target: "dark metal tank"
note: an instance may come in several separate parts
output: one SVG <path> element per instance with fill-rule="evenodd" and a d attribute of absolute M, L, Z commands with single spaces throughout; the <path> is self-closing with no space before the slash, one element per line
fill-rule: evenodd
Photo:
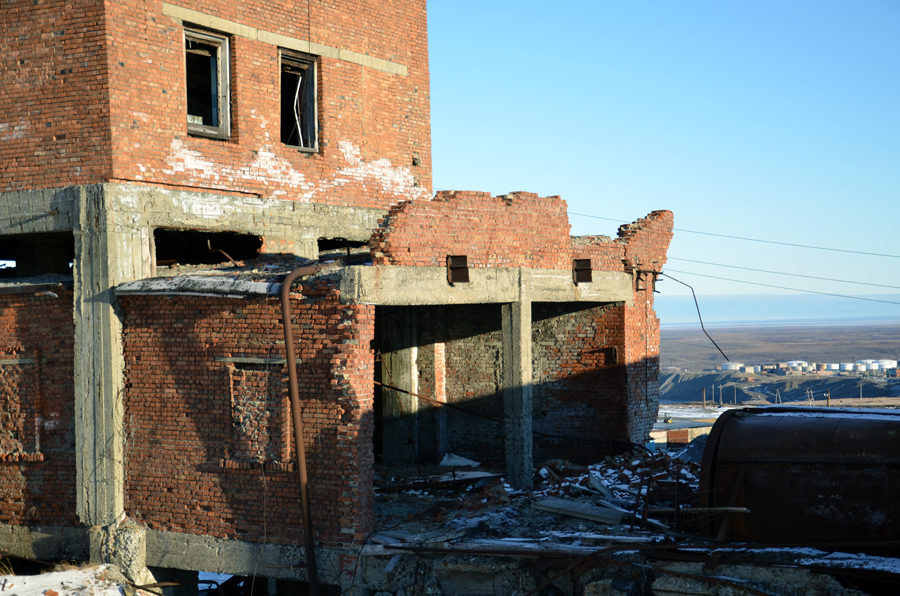
<path fill-rule="evenodd" d="M 886 543 L 900 541 L 900 411 L 777 406 L 731 410 L 723 414 L 713 426 L 705 449 L 700 478 L 700 507 L 747 507 L 750 513 L 717 514 L 701 525 L 702 533 L 726 539 L 777 544 L 832 545 L 841 551 L 888 555 L 900 554 L 900 547 Z"/>

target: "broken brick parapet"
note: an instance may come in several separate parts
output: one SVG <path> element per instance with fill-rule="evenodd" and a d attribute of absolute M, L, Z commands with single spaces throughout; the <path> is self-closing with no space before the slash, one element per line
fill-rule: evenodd
<path fill-rule="evenodd" d="M 646 217 L 621 227 L 615 240 L 601 236 L 570 238 L 566 202 L 558 197 L 539 197 L 535 194 L 522 192 L 492 197 L 489 193 L 470 191 L 441 191 L 430 201 L 407 201 L 394 205 L 381 221 L 370 240 L 369 247 L 376 265 L 424 266 L 445 266 L 449 255 L 465 255 L 470 269 L 486 267 L 572 269 L 574 259 L 590 259 L 592 269 L 602 271 L 630 272 L 635 269 L 657 272 L 661 270 L 672 234 L 672 213 L 667 211 L 654 211 Z"/>
<path fill-rule="evenodd" d="M 243 300 L 207 297 L 124 296 L 120 299 L 124 320 L 126 449 L 126 511 L 154 529 L 251 541 L 287 544 L 303 540 L 292 430 L 283 428 L 290 420 L 290 402 L 281 402 L 284 412 L 268 412 L 255 406 L 254 398 L 282 400 L 287 394 L 286 366 L 272 362 L 284 357 L 280 301 L 261 298 Z M 338 291 L 329 281 L 315 280 L 302 283 L 292 301 L 299 388 L 313 520 L 317 538 L 325 547 L 358 544 L 373 524 L 372 404 L 373 358 L 369 345 L 374 332 L 374 306 L 338 304 Z M 253 383 L 241 389 L 236 410 L 234 379 Z M 241 357 L 264 364 L 240 362 Z"/>
<path fill-rule="evenodd" d="M 74 348 L 73 294 L 70 289 L 54 288 L 56 296 L 15 294 L 0 295 L 0 409 L 3 415 L 0 421 L 0 523 L 14 525 L 78 526 L 75 510 L 75 432 L 73 368 Z"/>
<path fill-rule="evenodd" d="M 432 201 L 410 201 L 393 206 L 371 238 L 370 247 L 376 264 L 419 266 L 445 266 L 447 255 L 465 255 L 468 259 L 468 267 L 493 267 L 569 268 L 569 228 L 565 202 L 557 197 L 542 198 L 530 192 L 491 197 L 489 193 L 462 191 L 440 191 Z"/>

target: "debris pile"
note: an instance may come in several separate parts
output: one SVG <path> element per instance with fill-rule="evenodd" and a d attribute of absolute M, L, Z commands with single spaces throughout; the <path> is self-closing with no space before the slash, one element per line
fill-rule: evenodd
<path fill-rule="evenodd" d="M 718 543 L 699 534 L 699 523 L 737 508 L 700 508 L 697 503 L 702 442 L 672 454 L 627 452 L 587 466 L 556 459 L 544 461 L 537 469 L 533 489 L 516 491 L 498 474 L 469 467 L 440 468 L 381 466 L 376 484 L 376 515 L 378 527 L 361 554 L 380 570 L 377 580 L 368 568 L 368 585 L 400 594 L 393 585 L 417 586 L 436 573 L 444 593 L 453 593 L 450 569 L 458 569 L 458 582 L 473 582 L 473 568 L 496 593 L 513 593 L 523 596 L 540 593 L 630 595 L 725 594 L 819 594 L 833 596 L 858 596 L 865 593 L 855 581 L 900 585 L 900 568 L 892 558 L 876 561 L 872 558 L 848 568 L 848 560 L 811 547 L 778 549 L 768 545 Z"/>

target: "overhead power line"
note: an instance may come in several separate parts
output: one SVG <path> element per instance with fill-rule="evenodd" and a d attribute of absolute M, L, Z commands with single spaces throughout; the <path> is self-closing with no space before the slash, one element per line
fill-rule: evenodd
<path fill-rule="evenodd" d="M 851 299 L 889 304 L 900 305 L 900 302 L 883 300 L 823 292 L 781 286 L 748 281 L 721 277 L 690 272 L 666 269 L 666 271 L 720 280 L 759 286 L 807 293 L 837 297 Z"/>
<path fill-rule="evenodd" d="M 811 279 L 834 282 L 845 283 L 900 290 L 900 286 L 895 286 L 854 281 L 820 277 L 784 272 L 772 271 L 738 266 L 725 264 L 715 263 L 672 257 L 667 257 L 668 260 L 679 261 L 743 270 L 764 273 Z"/>
<path fill-rule="evenodd" d="M 676 228 L 673 228 L 674 231 L 717 237 L 769 244 L 835 252 L 890 258 L 895 258 L 900 259 L 900 255 L 896 255 L 852 250 L 790 243 L 743 237 Z M 632 223 L 628 221 L 573 212 L 569 211 L 568 214 L 620 223 Z"/>

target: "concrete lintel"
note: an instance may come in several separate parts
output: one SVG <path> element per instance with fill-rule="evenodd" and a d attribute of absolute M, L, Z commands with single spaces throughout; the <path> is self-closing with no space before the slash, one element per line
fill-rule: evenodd
<path fill-rule="evenodd" d="M 167 16 L 238 36 L 296 50 L 312 53 L 353 63 L 387 73 L 407 76 L 409 68 L 405 65 L 339 48 L 335 48 L 263 30 L 194 10 L 162 2 L 162 13 Z"/>
<path fill-rule="evenodd" d="M 77 187 L 67 187 L 63 188 L 30 190 L 0 193 L 0 235 L 10 235 L 35 233 L 72 231 L 75 223 L 78 197 Z"/>
<path fill-rule="evenodd" d="M 255 296 L 275 296 L 279 294 L 281 287 L 281 283 L 271 282 L 254 282 L 209 276 L 180 276 L 169 278 L 156 278 L 139 280 L 125 283 L 116 287 L 115 292 L 117 296 L 134 295 L 176 295 L 209 296 L 233 298 L 243 298 Z"/>
<path fill-rule="evenodd" d="M 0 551 L 22 557 L 41 560 L 87 560 L 90 552 L 89 528 L 85 527 L 44 526 L 28 526 L 0 524 Z"/>
<path fill-rule="evenodd" d="M 146 564 L 150 567 L 157 567 L 248 576 L 259 575 L 272 578 L 306 580 L 305 551 L 299 538 L 295 544 L 262 544 L 182 533 L 146 530 Z M 359 549 L 320 548 L 316 552 L 320 582 L 330 584 L 340 584 L 340 573 L 339 556 L 356 556 Z"/>
<path fill-rule="evenodd" d="M 519 301 L 519 268 L 473 268 L 469 270 L 470 282 L 450 285 L 447 280 L 446 268 L 440 267 L 374 266 L 354 266 L 344 269 L 341 285 L 341 302 L 348 303 L 419 306 L 424 305 L 479 304 L 490 303 L 510 303 Z M 632 277 L 628 274 L 615 272 L 594 272 L 594 281 L 590 283 L 573 284 L 571 270 L 529 269 L 529 295 L 532 302 L 625 302 L 629 307 L 633 305 Z"/>
<path fill-rule="evenodd" d="M 230 231 L 265 236 L 267 240 L 284 240 L 294 245 L 294 255 L 311 259 L 318 258 L 317 238 L 342 237 L 352 241 L 367 242 L 384 211 L 379 209 L 320 205 L 280 199 L 263 199 L 255 196 L 169 189 L 149 185 L 113 183 L 106 185 L 115 219 L 123 226 L 158 228 L 163 227 L 217 231 Z M 135 222 L 135 214 L 140 214 Z"/>

